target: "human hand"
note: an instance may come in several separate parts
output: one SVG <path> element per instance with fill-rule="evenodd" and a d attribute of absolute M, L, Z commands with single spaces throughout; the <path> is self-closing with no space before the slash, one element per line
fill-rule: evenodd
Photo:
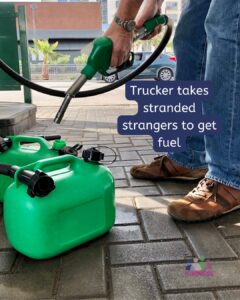
<path fill-rule="evenodd" d="M 155 15 L 160 14 L 161 10 L 161 5 L 162 7 L 163 0 L 144 0 L 138 13 L 135 20 L 136 22 L 136 28 L 141 28 L 146 21 L 154 17 Z M 150 39 L 156 35 L 159 34 L 161 30 L 161 26 L 157 26 L 153 32 L 144 38 L 145 39 Z"/>
<path fill-rule="evenodd" d="M 119 66 L 129 59 L 129 55 L 133 41 L 133 34 L 132 32 L 128 32 L 113 21 L 108 29 L 105 33 L 104 35 L 110 38 L 112 38 L 111 39 L 113 43 L 113 47 L 111 63 L 111 67 L 115 67 Z"/>

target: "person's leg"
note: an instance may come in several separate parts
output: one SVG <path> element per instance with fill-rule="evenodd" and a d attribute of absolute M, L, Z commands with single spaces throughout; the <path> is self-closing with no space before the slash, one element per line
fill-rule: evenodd
<path fill-rule="evenodd" d="M 177 61 L 176 80 L 204 80 L 205 75 L 206 53 L 207 44 L 205 28 L 204 27 L 204 23 L 210 6 L 211 0 L 189 0 L 184 10 L 183 11 L 177 27 L 174 39 L 174 50 L 176 55 Z M 203 136 L 192 136 L 187 138 L 187 148 L 185 152 L 174 153 L 168 155 L 169 158 L 177 163 L 189 168 L 200 168 L 206 165 L 205 160 L 205 145 Z"/>
<path fill-rule="evenodd" d="M 223 126 L 220 133 L 213 136 L 206 136 L 206 161 L 209 167 L 207 177 L 215 180 L 221 183 L 240 189 L 240 2 L 233 0 L 212 0 L 209 12 L 205 23 L 208 39 L 207 62 L 205 79 L 212 81 L 214 86 L 215 100 L 203 105 L 204 111 L 208 114 L 216 114 L 222 117 Z"/>
<path fill-rule="evenodd" d="M 206 34 L 204 26 L 204 22 L 210 6 L 211 0 L 188 0 L 188 1 L 182 13 L 178 26 L 177 25 L 174 41 L 174 47 L 177 60 L 176 80 L 204 80 L 206 57 Z M 159 180 L 172 178 L 194 180 L 203 178 L 206 173 L 205 152 L 204 137 L 194 136 L 187 138 L 187 151 L 160 157 L 150 164 L 133 166 L 130 171 L 131 175 L 135 178 L 140 179 L 144 179 Z"/>
<path fill-rule="evenodd" d="M 240 208 L 240 99 L 240 2 L 233 0 L 212 0 L 205 23 L 208 42 L 205 79 L 212 81 L 215 89 L 215 100 L 204 103 L 203 108 L 206 115 L 215 114 L 220 115 L 223 123 L 221 130 L 218 134 L 205 137 L 206 145 L 206 161 L 208 165 L 208 172 L 205 177 L 194 190 L 184 197 L 169 204 L 168 208 L 168 212 L 173 218 L 184 221 L 202 221 L 212 219 Z"/>

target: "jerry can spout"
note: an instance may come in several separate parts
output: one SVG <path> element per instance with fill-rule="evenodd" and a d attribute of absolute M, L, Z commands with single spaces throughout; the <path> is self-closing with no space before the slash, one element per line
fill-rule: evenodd
<path fill-rule="evenodd" d="M 21 170 L 18 174 L 18 180 L 23 183 L 25 183 L 28 187 L 28 194 L 32 197 L 38 196 L 39 197 L 44 197 L 46 196 L 55 189 L 55 187 L 53 179 L 49 176 L 40 170 L 34 171 L 36 172 L 25 170 Z M 0 174 L 13 178 L 16 172 L 19 168 L 18 166 L 14 166 L 5 164 L 0 164 Z"/>

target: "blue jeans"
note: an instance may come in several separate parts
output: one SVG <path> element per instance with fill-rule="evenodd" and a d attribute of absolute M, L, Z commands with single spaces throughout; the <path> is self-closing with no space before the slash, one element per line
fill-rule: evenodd
<path fill-rule="evenodd" d="M 209 136 L 199 137 L 192 136 L 187 139 L 187 147 L 185 152 L 169 154 L 169 157 L 176 162 L 190 168 L 201 168 L 207 166 L 208 170 L 206 177 L 217 181 L 226 185 L 240 189 L 240 1 L 236 0 L 189 0 L 179 21 L 174 40 L 174 46 L 177 59 L 177 63 L 176 80 L 209 80 L 213 82 L 215 97 L 215 101 L 208 102 L 204 101 L 203 106 L 203 112 L 209 115 L 212 113 L 219 115 L 222 119 L 223 124 L 221 133 Z"/>

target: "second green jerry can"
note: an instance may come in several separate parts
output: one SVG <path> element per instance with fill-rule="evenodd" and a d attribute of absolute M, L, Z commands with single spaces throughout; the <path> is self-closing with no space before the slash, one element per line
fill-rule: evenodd
<path fill-rule="evenodd" d="M 16 250 L 29 257 L 37 259 L 46 259 L 57 255 L 97 237 L 109 231 L 114 224 L 115 220 L 115 213 L 114 180 L 112 175 L 108 168 L 99 164 L 86 162 L 69 154 L 64 156 L 42 160 L 26 167 L 20 168 L 17 173 L 24 169 L 35 171 L 40 170 L 46 173 L 54 180 L 55 188 L 51 193 L 44 197 L 30 197 L 27 192 L 27 186 L 23 183 L 19 182 L 15 173 L 14 183 L 7 188 L 4 198 L 4 220 L 7 236 L 9 241 Z"/>

